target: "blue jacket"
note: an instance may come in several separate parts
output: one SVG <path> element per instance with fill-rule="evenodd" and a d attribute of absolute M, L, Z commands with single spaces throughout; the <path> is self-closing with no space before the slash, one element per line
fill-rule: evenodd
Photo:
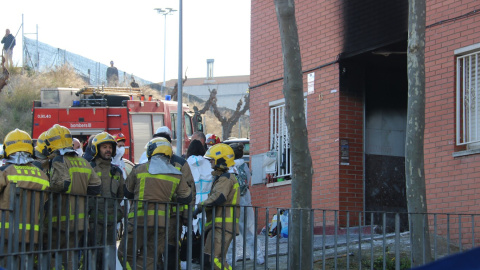
<path fill-rule="evenodd" d="M 14 36 L 11 34 L 7 35 L 9 36 L 4 36 L 0 42 L 4 44 L 4 50 L 11 49 L 13 49 L 16 44 Z"/>

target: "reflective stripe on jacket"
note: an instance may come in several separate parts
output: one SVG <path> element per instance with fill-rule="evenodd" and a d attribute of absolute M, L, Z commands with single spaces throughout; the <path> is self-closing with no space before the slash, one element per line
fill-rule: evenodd
<path fill-rule="evenodd" d="M 225 230 L 229 232 L 233 233 L 234 222 L 236 223 L 235 228 L 235 234 L 239 233 L 238 223 L 240 214 L 240 208 L 237 206 L 240 198 L 239 187 L 237 180 L 234 174 L 226 173 L 219 175 L 218 170 L 211 173 L 214 175 L 214 180 L 211 191 L 208 198 L 200 204 L 205 207 L 206 207 L 207 221 L 205 225 L 207 231 L 212 225 L 212 207 L 215 207 L 215 228 L 222 228 L 223 221 L 223 211 L 225 208 Z"/>
<path fill-rule="evenodd" d="M 107 219 L 108 224 L 114 224 L 123 217 L 123 212 L 120 203 L 124 196 L 124 180 L 122 171 L 116 166 L 111 164 L 111 160 L 105 160 L 97 157 L 91 164 L 97 175 L 101 179 L 102 187 L 100 196 L 108 198 L 114 198 L 117 200 L 111 199 L 107 199 L 108 214 Z M 105 199 L 99 198 L 97 201 L 97 222 L 104 223 L 104 215 Z M 95 210 L 95 201 L 93 200 L 88 202 L 91 215 Z M 114 202 L 116 204 L 117 214 L 115 221 L 115 209 Z M 95 219 L 94 218 L 90 218 L 92 223 Z"/>
<path fill-rule="evenodd" d="M 87 160 L 81 157 L 77 157 L 76 154 L 70 155 L 57 155 L 53 160 L 50 174 L 51 178 L 51 186 L 52 190 L 63 193 L 59 202 L 58 195 L 54 197 L 52 202 L 53 206 L 52 219 L 54 228 L 58 228 L 58 208 L 61 208 L 60 225 L 60 229 L 66 230 L 67 212 L 70 220 L 69 229 L 72 233 L 76 222 L 77 230 L 82 231 L 89 228 L 84 228 L 84 219 L 86 215 L 85 210 L 85 201 L 86 195 L 96 195 L 100 194 L 101 188 L 101 181 Z M 83 195 L 81 196 L 69 196 L 66 194 L 75 195 Z M 93 200 L 91 197 L 89 200 Z"/>
<path fill-rule="evenodd" d="M 166 205 L 165 203 L 171 202 L 174 196 L 178 198 L 191 198 L 191 191 L 188 185 L 183 179 L 181 175 L 171 174 L 149 174 L 148 169 L 150 162 L 136 166 L 128 176 L 126 182 L 126 192 L 127 198 L 138 200 L 138 202 L 132 204 L 130 208 L 130 212 L 128 216 L 130 220 L 129 223 L 133 224 L 133 219 L 135 216 L 135 208 L 136 206 L 137 224 L 139 226 L 143 226 L 144 222 L 144 216 L 147 215 L 147 226 L 154 226 L 154 216 L 158 215 L 158 227 L 165 227 Z M 148 206 L 145 210 L 145 201 L 148 201 Z M 158 203 L 157 212 L 155 212 L 155 204 Z M 169 213 L 173 213 L 170 209 Z"/>
<path fill-rule="evenodd" d="M 191 170 L 189 165 L 184 158 L 181 157 L 174 154 L 169 162 L 182 173 L 182 180 L 187 183 L 191 190 L 192 198 L 196 198 L 196 189 L 195 184 Z M 188 210 L 190 206 L 193 209 L 195 209 L 195 199 L 193 199 L 190 205 L 180 205 L 178 211 L 182 217 L 187 218 L 188 216 Z M 172 209 L 172 213 L 171 217 L 176 216 L 177 210 L 175 204 Z M 174 198 L 173 202 L 176 202 L 176 198 Z"/>
<path fill-rule="evenodd" d="M 47 176 L 39 167 L 34 166 L 31 162 L 23 165 L 9 164 L 0 168 L 0 209 L 11 209 L 9 204 L 10 200 L 11 183 L 16 183 L 17 187 L 41 191 L 49 190 L 50 184 Z M 34 233 L 34 242 L 38 243 L 38 233 L 42 222 L 40 219 L 40 213 L 43 209 L 42 201 L 45 202 L 46 198 L 46 194 L 42 196 L 41 192 L 35 192 L 34 197 L 32 191 L 24 189 L 20 195 L 20 208 L 12 210 L 17 211 L 20 218 L 18 226 L 19 232 L 19 241 L 30 242 L 30 232 L 33 227 Z M 8 229 L 13 228 L 14 224 L 12 220 L 9 220 L 9 213 L 6 211 L 6 222 L 3 224 L 0 219 L 0 228 L 5 227 L 6 231 L 4 236 L 8 239 Z M 27 192 L 26 197 L 26 202 L 24 205 L 23 196 L 23 192 Z M 32 198 L 34 201 L 34 209 L 31 209 Z M 23 240 L 23 231 L 25 228 L 25 240 Z M 35 214 L 33 220 L 31 220 L 31 213 Z M 25 220 L 23 220 L 23 214 L 25 211 Z"/>

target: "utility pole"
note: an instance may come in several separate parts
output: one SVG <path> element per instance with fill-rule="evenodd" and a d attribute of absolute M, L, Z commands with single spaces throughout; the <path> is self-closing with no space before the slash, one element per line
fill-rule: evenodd
<path fill-rule="evenodd" d="M 182 122 L 183 124 L 183 102 L 182 98 L 183 82 L 183 71 L 182 73 L 183 65 L 183 9 L 183 1 L 179 0 L 179 47 L 178 70 L 178 87 L 177 110 L 177 125 L 176 129 L 177 135 L 177 155 L 181 156 L 182 152 L 183 138 L 183 133 L 182 131 L 183 127 Z"/>
<path fill-rule="evenodd" d="M 173 13 L 177 11 L 177 10 L 170 8 L 164 8 L 166 9 L 158 8 L 153 9 L 156 10 L 158 14 L 163 15 L 164 17 L 164 59 L 163 68 L 163 81 L 161 89 L 162 94 L 163 93 L 165 93 L 166 81 L 165 75 L 166 67 L 166 24 L 167 20 L 166 19 L 167 15 L 173 15 Z"/>

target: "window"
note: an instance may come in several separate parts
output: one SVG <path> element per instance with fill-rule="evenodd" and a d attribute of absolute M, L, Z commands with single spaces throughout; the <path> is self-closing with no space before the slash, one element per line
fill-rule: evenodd
<path fill-rule="evenodd" d="M 456 145 L 466 145 L 467 149 L 480 148 L 480 104 L 479 97 L 480 91 L 479 87 L 480 81 L 478 77 L 480 72 L 479 65 L 480 45 L 475 45 L 454 51 L 457 55 L 456 68 L 457 75 L 456 88 Z"/>
<path fill-rule="evenodd" d="M 176 140 L 177 139 L 176 134 L 177 117 L 177 113 L 171 113 L 170 115 L 171 127 L 172 137 L 171 135 L 172 140 Z M 187 135 L 187 136 L 191 136 L 193 133 L 191 117 L 187 114 L 184 114 L 185 126 L 185 130 L 184 130 Z"/>
<path fill-rule="evenodd" d="M 151 138 L 152 128 L 152 123 L 151 116 L 146 114 L 136 114 L 132 116 L 132 123 L 133 141 L 133 145 L 136 146 L 134 149 L 135 150 L 134 155 L 134 160 L 138 162 L 141 156 L 144 151 L 144 146 L 149 142 Z"/>
<path fill-rule="evenodd" d="M 185 131 L 186 135 L 190 137 L 191 136 L 193 135 L 192 121 L 192 117 L 189 114 L 185 113 L 184 115 Z"/>
<path fill-rule="evenodd" d="M 279 102 L 273 102 L 269 105 L 276 105 L 270 108 L 270 149 L 277 152 L 277 162 L 276 166 L 277 170 L 275 177 L 289 179 L 292 173 L 292 168 L 290 146 L 290 141 L 287 126 L 285 120 L 285 108 L 284 99 Z M 305 108 L 305 115 L 307 120 L 307 103 L 305 98 L 304 102 Z M 283 103 L 279 105 L 275 104 Z"/>
<path fill-rule="evenodd" d="M 164 126 L 164 115 L 162 114 L 152 114 L 153 120 L 153 130 L 156 131 L 159 127 Z"/>

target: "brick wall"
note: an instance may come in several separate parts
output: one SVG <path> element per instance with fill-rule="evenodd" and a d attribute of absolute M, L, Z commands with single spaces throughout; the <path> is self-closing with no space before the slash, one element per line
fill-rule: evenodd
<path fill-rule="evenodd" d="M 465 149 L 455 145 L 455 65 L 454 50 L 467 46 L 480 43 L 480 15 L 474 15 L 450 21 L 446 21 L 480 8 L 480 3 L 472 0 L 453 1 L 427 0 L 427 26 L 442 21 L 443 23 L 426 29 L 426 109 L 425 148 L 425 169 L 427 185 L 428 212 L 457 212 L 480 213 L 480 153 L 453 158 L 452 154 Z M 362 210 L 363 204 L 363 100 L 359 94 L 340 91 L 338 63 L 315 70 L 315 93 L 308 96 L 307 124 L 309 135 L 309 145 L 314 167 L 312 198 L 314 208 L 346 210 Z M 251 60 L 251 86 L 273 81 L 251 90 L 251 155 L 260 154 L 269 150 L 269 102 L 283 98 L 282 89 L 283 66 L 279 31 L 273 1 L 252 1 Z M 344 31 L 342 1 L 319 1 L 297 2 L 296 13 L 302 57 L 303 70 L 309 70 L 335 60 L 343 47 Z M 290 185 L 268 188 L 262 184 L 251 188 L 254 205 L 265 207 L 290 207 Z M 348 138 L 350 145 L 350 166 L 339 166 L 339 142 L 340 138 Z M 304 73 L 304 91 L 308 90 Z"/>
<path fill-rule="evenodd" d="M 338 64 L 333 64 L 326 67 L 314 70 L 315 74 L 315 90 L 314 94 L 307 96 L 307 121 L 309 145 L 313 163 L 312 203 L 314 208 L 331 209 L 339 209 L 339 149 L 338 142 L 339 134 L 339 108 L 340 102 Z M 342 30 L 341 5 L 336 1 L 312 1 L 308 3 L 297 4 L 296 9 L 297 22 L 302 58 L 302 70 L 308 70 L 336 60 L 342 46 Z M 252 1 L 252 25 L 251 36 L 251 86 L 283 78 L 283 65 L 279 30 L 273 1 Z M 282 91 L 284 81 L 280 80 L 252 89 L 251 94 L 251 155 L 263 153 L 270 149 L 269 140 L 270 109 L 269 102 L 282 99 L 283 95 Z M 291 207 L 291 185 L 287 185 L 268 188 L 264 185 L 257 185 L 251 188 L 253 205 L 267 207 Z M 307 71 L 304 75 L 304 92 L 307 92 Z"/>
<path fill-rule="evenodd" d="M 364 196 L 364 177 L 363 170 L 364 166 L 363 133 L 364 118 L 363 111 L 363 105 L 364 103 L 362 91 L 352 92 L 342 91 L 340 98 L 340 133 L 342 139 L 348 139 L 349 145 L 349 165 L 340 165 L 339 178 L 339 210 L 352 211 L 360 211 L 351 213 L 351 217 L 354 225 L 358 225 L 358 213 L 363 210 Z M 346 216 L 340 212 L 340 224 L 346 224 Z"/>
<path fill-rule="evenodd" d="M 476 30 L 480 25 L 480 16 L 475 15 L 427 28 L 426 34 L 426 117 L 425 140 L 425 170 L 427 186 L 428 211 L 433 212 L 480 212 L 479 202 L 480 198 L 480 154 L 470 155 L 455 158 L 451 155 L 456 151 L 464 149 L 455 146 L 455 127 L 456 123 L 455 114 L 456 101 L 455 96 L 456 86 L 454 50 L 471 45 L 480 43 L 480 32 Z M 476 1 L 427 1 L 427 26 L 445 20 L 454 18 L 480 8 L 480 4 Z"/>

